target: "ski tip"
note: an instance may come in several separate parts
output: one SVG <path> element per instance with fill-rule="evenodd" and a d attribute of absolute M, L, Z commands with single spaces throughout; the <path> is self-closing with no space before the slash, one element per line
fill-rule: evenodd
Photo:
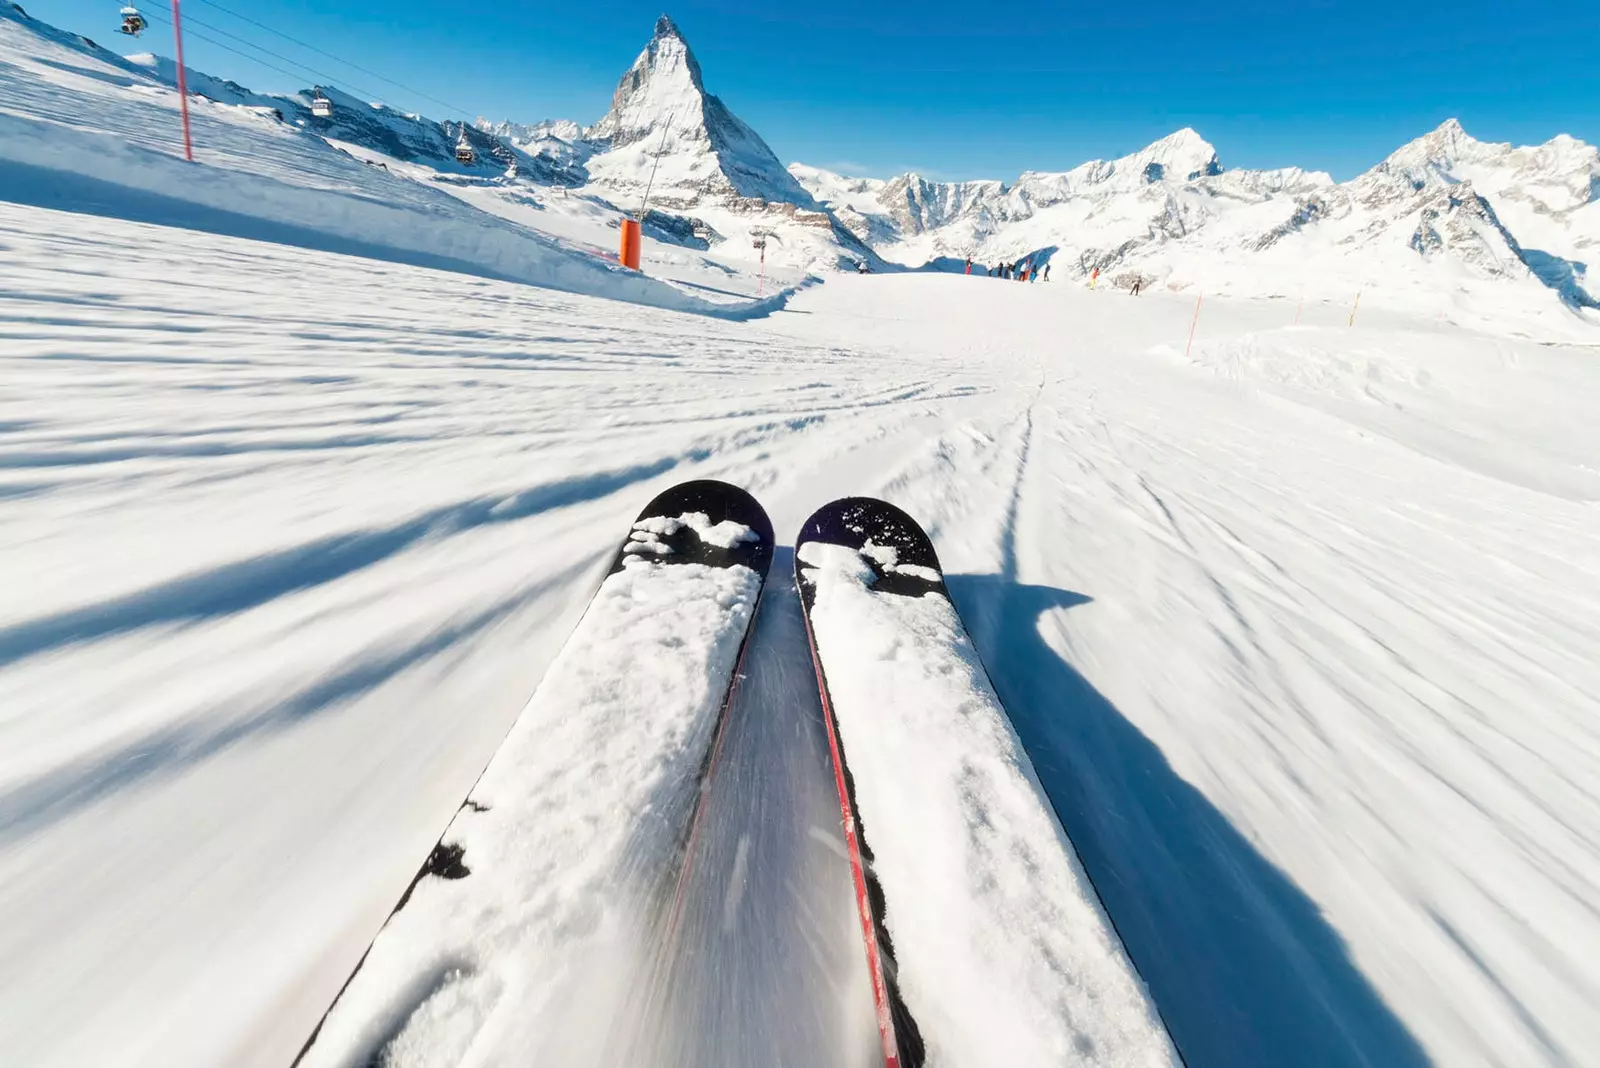
<path fill-rule="evenodd" d="M 931 539 L 916 520 L 900 508 L 881 499 L 866 497 L 846 497 L 822 506 L 805 521 L 796 540 L 796 549 L 809 542 L 840 545 L 859 550 L 868 544 L 894 548 L 900 564 L 928 568 L 943 573 Z"/>
<path fill-rule="evenodd" d="M 652 499 L 638 515 L 635 525 L 654 518 L 675 518 L 694 513 L 704 514 L 712 525 L 732 522 L 746 527 L 756 535 L 754 540 L 723 555 L 730 558 L 726 561 L 709 560 L 704 562 L 738 562 L 765 576 L 770 566 L 775 542 L 773 526 L 766 512 L 753 495 L 740 487 L 718 480 L 700 479 L 681 483 L 662 492 Z M 619 570 L 623 565 L 625 553 L 619 553 L 612 570 Z"/>

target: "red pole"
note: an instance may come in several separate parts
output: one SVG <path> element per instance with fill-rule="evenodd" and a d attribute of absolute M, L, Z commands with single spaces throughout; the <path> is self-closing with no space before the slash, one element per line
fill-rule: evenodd
<path fill-rule="evenodd" d="M 1200 311 L 1203 295 L 1197 297 L 1197 302 L 1185 351 L 1185 359 L 1189 356 Z"/>
<path fill-rule="evenodd" d="M 172 17 L 174 32 L 177 69 L 177 85 L 180 96 L 185 151 L 187 160 L 192 163 L 194 159 L 193 153 L 189 111 L 187 99 L 186 74 L 183 52 L 179 0 L 172 0 Z"/>

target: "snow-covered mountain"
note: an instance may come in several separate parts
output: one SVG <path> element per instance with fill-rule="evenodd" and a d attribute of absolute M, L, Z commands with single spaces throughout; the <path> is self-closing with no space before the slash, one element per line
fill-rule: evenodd
<path fill-rule="evenodd" d="M 1600 240 L 1600 152 L 1563 134 L 1542 146 L 1519 148 L 1476 141 L 1453 119 L 1349 182 L 1336 183 L 1326 174 L 1297 169 L 1225 171 L 1213 146 L 1187 128 L 1120 159 L 1088 162 L 1063 173 L 1025 172 L 1013 185 L 995 181 L 934 182 L 912 173 L 887 181 L 847 177 L 796 164 L 790 172 L 855 233 L 889 259 L 910 265 L 973 258 L 982 264 L 1024 260 L 1052 263 L 1054 273 L 1083 277 L 1098 269 L 1123 285 L 1135 279 L 1266 295 L 1383 285 L 1451 292 L 1466 282 L 1492 280 L 1552 291 L 1572 309 L 1600 307 L 1600 284 L 1588 275 L 1586 264 Z"/>
<path fill-rule="evenodd" d="M 583 141 L 583 129 L 578 123 L 568 120 L 549 120 L 532 125 L 502 121 L 495 124 L 480 118 L 475 125 L 476 131 L 509 144 L 530 159 L 541 161 L 560 172 L 565 184 L 581 184 L 587 180 L 587 172 L 583 165 L 593 153 L 593 147 Z"/>
<path fill-rule="evenodd" d="M 481 125 L 435 120 L 362 99 L 330 85 L 311 86 L 292 94 L 260 94 L 234 82 L 187 68 L 187 82 L 190 93 L 216 102 L 261 109 L 280 121 L 304 128 L 332 142 L 358 145 L 397 160 L 424 164 L 437 170 L 462 174 L 499 174 L 514 166 L 520 174 L 551 184 L 570 185 L 583 181 L 583 172 L 571 156 L 524 150 L 523 146 Z M 107 52 L 104 57 L 126 69 L 147 73 L 166 84 L 176 85 L 176 63 L 148 52 L 119 58 Z M 473 148 L 475 158 L 469 165 L 457 162 L 456 147 L 463 138 Z M 311 103 L 319 97 L 332 104 L 332 116 L 317 116 Z M 10 11 L 22 10 L 8 5 Z"/>
<path fill-rule="evenodd" d="M 725 203 L 731 199 L 781 203 L 815 211 L 812 196 L 788 173 L 761 137 L 705 89 L 701 68 L 677 26 L 664 14 L 656 24 L 654 35 L 619 82 L 609 112 L 585 132 L 586 139 L 605 146 L 588 164 L 594 182 L 641 195 L 648 184 L 653 200 L 668 207 L 694 207 L 709 197 Z"/>
<path fill-rule="evenodd" d="M 569 120 L 549 120 L 533 125 L 479 122 L 479 130 L 506 139 L 525 155 L 582 171 L 583 192 L 629 214 L 645 210 L 646 235 L 668 243 L 713 248 L 721 255 L 761 259 L 803 269 L 853 268 L 860 260 L 883 266 L 878 256 L 789 173 L 763 139 L 705 87 L 703 71 L 679 28 L 664 14 L 657 22 L 652 37 L 618 83 L 609 112 L 587 128 Z"/>

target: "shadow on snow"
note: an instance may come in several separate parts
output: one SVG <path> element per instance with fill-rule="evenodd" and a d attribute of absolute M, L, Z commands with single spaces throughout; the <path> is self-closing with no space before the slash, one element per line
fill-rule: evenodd
<path fill-rule="evenodd" d="M 1158 748 L 1047 643 L 1040 629 L 1048 615 L 1089 601 L 1084 595 L 1050 587 L 1018 584 L 999 576 L 951 575 L 947 582 L 1020 738 L 1189 1068 L 1280 1068 L 1284 1066 L 1420 1068 L 1431 1063 L 1418 1043 L 1352 961 L 1342 940 L 1311 899 L 1256 849 L 1204 795 L 1176 774 Z"/>
<path fill-rule="evenodd" d="M 357 240 L 304 225 L 256 216 L 115 183 L 80 173 L 10 160 L 0 162 L 0 202 L 182 229 L 448 272 L 506 282 L 528 282 L 473 261 L 374 241 Z"/>
<path fill-rule="evenodd" d="M 604 497 L 674 468 L 682 457 L 669 456 L 635 467 L 580 476 L 539 485 L 511 495 L 481 497 L 438 508 L 388 527 L 337 535 L 201 570 L 112 599 L 0 628 L 0 668 L 34 655 L 70 645 L 100 640 L 155 625 L 195 623 L 243 612 L 288 594 L 326 584 L 382 562 L 422 542 L 486 526 L 520 520 L 547 511 Z M 687 458 L 704 458 L 698 450 Z"/>

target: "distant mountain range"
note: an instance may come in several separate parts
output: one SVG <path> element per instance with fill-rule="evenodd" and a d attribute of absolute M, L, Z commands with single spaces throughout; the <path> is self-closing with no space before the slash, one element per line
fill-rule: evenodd
<path fill-rule="evenodd" d="M 1322 171 L 1225 169 L 1214 146 L 1186 128 L 1120 159 L 1090 161 L 1065 172 L 1028 172 L 1013 181 L 937 182 L 910 173 L 886 180 L 845 176 L 797 163 L 784 169 L 762 139 L 704 87 L 703 71 L 677 27 L 663 16 L 651 40 L 620 81 L 610 112 L 592 127 L 553 121 L 535 127 L 487 126 L 524 149 L 582 163 L 586 184 L 641 197 L 654 171 L 653 204 L 688 212 L 713 204 L 804 219 L 817 215 L 888 262 L 954 269 L 970 256 L 981 268 L 1003 261 L 1049 262 L 1057 278 L 1087 277 L 1097 270 L 1113 284 L 1196 286 L 1248 295 L 1313 295 L 1379 286 L 1457 291 L 1464 280 L 1492 280 L 1541 287 L 1573 309 L 1600 309 L 1600 279 L 1588 267 L 1600 253 L 1600 150 L 1564 135 L 1531 149 L 1476 141 L 1452 119 L 1351 181 L 1338 184 Z"/>

